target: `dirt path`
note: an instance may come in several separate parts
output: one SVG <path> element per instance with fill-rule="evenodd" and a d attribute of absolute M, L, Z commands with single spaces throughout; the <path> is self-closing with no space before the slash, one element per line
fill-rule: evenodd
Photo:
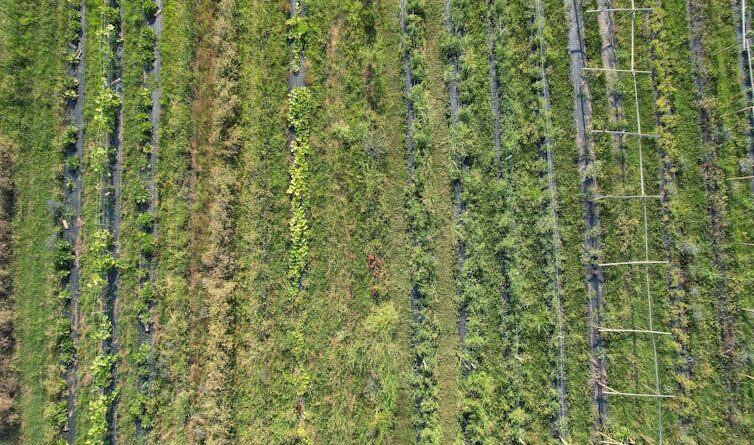
<path fill-rule="evenodd" d="M 64 202 L 66 212 L 70 212 L 70 221 L 66 221 L 68 228 L 63 234 L 65 240 L 71 243 L 74 248 L 74 260 L 71 267 L 66 286 L 70 294 L 70 301 L 68 305 L 67 312 L 71 325 L 71 335 L 74 347 L 74 359 L 66 366 L 65 378 L 68 392 L 66 397 L 67 411 L 67 418 L 64 431 L 67 443 L 72 445 L 75 440 L 75 408 L 76 390 L 78 382 L 75 348 L 78 342 L 79 316 L 79 303 L 80 269 L 79 264 L 81 251 L 79 244 L 82 182 L 80 166 L 83 162 L 83 109 L 85 88 L 84 87 L 84 69 L 86 50 L 86 15 L 85 2 L 81 1 L 79 9 L 81 31 L 78 42 L 74 50 L 79 56 L 77 64 L 69 66 L 68 74 L 75 76 L 78 82 L 77 92 L 79 98 L 68 105 L 67 113 L 69 122 L 77 128 L 75 151 L 72 155 L 77 159 L 78 168 L 65 167 L 65 180 L 70 183 L 71 187 L 65 189 Z"/>
<path fill-rule="evenodd" d="M 588 340 L 590 361 L 590 383 L 592 390 L 594 409 L 596 413 L 594 432 L 600 432 L 605 426 L 607 411 L 607 400 L 603 389 L 606 384 L 606 373 L 604 351 L 605 343 L 597 328 L 601 325 L 601 310 L 603 303 L 603 277 L 601 269 L 596 263 L 600 260 L 596 256 L 600 249 L 600 240 L 598 235 L 599 221 L 599 210 L 597 205 L 591 198 L 595 195 L 596 181 L 589 172 L 595 159 L 594 150 L 588 132 L 591 127 L 591 100 L 588 85 L 582 77 L 582 71 L 586 66 L 586 54 L 584 48 L 584 30 L 580 3 L 576 0 L 565 0 L 565 7 L 569 20 L 569 50 L 571 57 L 571 77 L 574 95 L 574 113 L 576 129 L 576 140 L 579 150 L 579 163 L 584 223 L 585 227 L 584 249 L 587 260 L 586 274 L 589 303 L 588 308 L 589 332 Z"/>

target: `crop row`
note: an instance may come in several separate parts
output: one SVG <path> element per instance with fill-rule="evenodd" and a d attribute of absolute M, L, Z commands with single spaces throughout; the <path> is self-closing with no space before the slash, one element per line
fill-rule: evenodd
<path fill-rule="evenodd" d="M 121 218 L 118 237 L 119 294 L 130 297 L 119 299 L 114 308 L 118 315 L 116 323 L 119 362 L 117 376 L 119 387 L 117 404 L 113 409 L 118 421 L 118 439 L 130 443 L 149 443 L 149 434 L 154 426 L 158 403 L 156 383 L 154 377 L 156 354 L 152 343 L 153 323 L 153 309 L 156 303 L 155 276 L 157 240 L 156 186 L 154 182 L 157 153 L 157 141 L 155 112 L 157 107 L 155 91 L 159 91 L 159 74 L 156 70 L 157 38 L 155 31 L 160 12 L 156 0 L 144 0 L 122 4 L 122 22 L 124 39 L 121 78 L 123 90 L 122 124 L 123 128 L 122 153 L 122 194 L 119 211 Z"/>
<path fill-rule="evenodd" d="M 407 111 L 407 153 L 409 178 L 405 198 L 405 208 L 411 247 L 409 260 L 410 266 L 410 293 L 412 316 L 412 356 L 413 376 L 411 382 L 415 407 L 413 414 L 413 424 L 417 434 L 416 442 L 423 444 L 440 444 L 442 439 L 439 418 L 437 367 L 438 334 L 433 305 L 437 298 L 433 284 L 436 279 L 435 260 L 430 239 L 433 229 L 429 213 L 424 201 L 429 171 L 428 164 L 432 149 L 430 145 L 429 106 L 426 82 L 427 64 L 422 50 L 426 42 L 427 11 L 424 2 L 416 0 L 408 0 L 401 3 L 401 24 L 403 35 L 403 57 L 405 81 L 405 96 Z"/>
<path fill-rule="evenodd" d="M 605 1 L 542 0 L 448 1 L 445 17 L 441 2 L 406 0 L 402 5 L 358 0 L 308 0 L 305 4 L 256 0 L 165 1 L 141 0 L 115 6 L 86 0 L 84 18 L 79 3 L 66 2 L 47 17 L 23 12 L 22 1 L 8 1 L 14 21 L 0 18 L 10 37 L 1 41 L 0 130 L 24 150 L 13 150 L 18 212 L 13 217 L 17 319 L 21 436 L 28 443 L 262 443 L 508 443 L 656 442 L 659 430 L 667 443 L 744 441 L 751 422 L 751 270 L 751 193 L 744 177 L 751 175 L 747 118 L 736 111 L 748 106 L 735 50 L 737 13 L 727 0 L 652 0 L 653 14 L 636 14 L 636 67 L 654 72 L 636 77 L 637 107 L 631 75 L 583 72 L 570 59 L 621 68 L 630 63 L 630 13 L 604 23 L 586 10 L 603 8 Z M 639 195 L 642 174 L 648 195 L 647 251 L 663 265 L 614 267 L 599 264 L 639 259 L 644 255 L 642 201 L 595 199 L 602 195 Z M 642 141 L 642 171 L 636 138 L 590 133 L 592 129 L 632 130 L 638 118 L 653 138 Z M 156 46 L 166 65 L 157 74 Z M 37 11 L 54 1 L 32 0 Z M 585 40 L 584 53 L 570 30 Z M 83 196 L 81 219 L 74 199 Z M 83 102 L 83 126 L 75 115 Z M 671 395 L 658 402 L 652 392 Z"/>
<path fill-rule="evenodd" d="M 63 82 L 63 97 L 69 120 L 60 137 L 59 148 L 63 162 L 61 173 L 61 182 L 63 193 L 66 198 L 63 205 L 55 216 L 60 232 L 53 259 L 54 265 L 60 286 L 57 301 L 59 305 L 55 311 L 54 331 L 47 334 L 52 340 L 51 350 L 58 363 L 48 365 L 45 389 L 49 398 L 44 411 L 45 422 L 44 443 L 53 444 L 67 443 L 64 439 L 72 427 L 72 396 L 75 386 L 75 348 L 73 335 L 78 287 L 78 267 L 74 247 L 78 233 L 77 220 L 79 213 L 77 199 L 80 188 L 79 176 L 80 160 L 80 122 L 77 114 L 81 109 L 79 102 L 81 65 L 82 29 L 81 5 L 73 1 L 66 1 L 67 46 L 66 50 L 67 72 Z"/>
<path fill-rule="evenodd" d="M 79 304 L 80 318 L 77 342 L 77 363 L 79 378 L 76 397 L 76 437 L 83 437 L 86 443 L 97 444 L 106 441 L 112 432 L 109 423 L 112 406 L 117 397 L 118 391 L 114 379 L 114 367 L 117 361 L 113 346 L 113 301 L 117 285 L 118 263 L 115 256 L 116 246 L 117 216 L 119 199 L 114 166 L 118 161 L 120 144 L 118 132 L 122 100 L 115 86 L 120 80 L 119 50 L 121 42 L 121 12 L 118 4 L 98 2 L 86 2 L 87 21 L 86 40 L 84 47 L 87 62 L 85 68 L 85 144 L 83 165 L 82 212 L 83 224 L 81 238 L 83 249 L 79 257 L 81 271 Z"/>
<path fill-rule="evenodd" d="M 725 405 L 719 395 L 730 391 L 726 372 L 715 363 L 726 363 L 725 354 L 711 352 L 731 349 L 718 344 L 724 336 L 725 302 L 741 300 L 733 293 L 736 287 L 719 286 L 725 281 L 744 276 L 732 263 L 721 269 L 720 252 L 726 251 L 728 229 L 708 231 L 716 223 L 692 209 L 704 209 L 717 214 L 721 224 L 726 224 L 726 201 L 731 192 L 721 181 L 721 166 L 740 156 L 730 151 L 723 137 L 710 144 L 703 131 L 715 126 L 705 122 L 704 116 L 718 113 L 709 107 L 697 70 L 686 71 L 698 42 L 693 23 L 682 18 L 686 5 L 681 2 L 652 3 L 652 14 L 636 17 L 636 43 L 632 51 L 629 21 L 608 31 L 603 27 L 597 31 L 596 17 L 586 21 L 588 60 L 599 60 L 600 39 L 612 38 L 617 68 L 629 68 L 633 51 L 637 69 L 653 69 L 653 78 L 637 74 L 634 89 L 630 75 L 589 75 L 594 109 L 594 128 L 636 131 L 638 121 L 644 134 L 658 133 L 658 139 L 616 138 L 594 136 L 596 162 L 591 173 L 599 185 L 599 195 L 660 195 L 659 202 L 648 198 L 644 204 L 637 200 L 600 200 L 602 246 L 599 255 L 601 262 L 626 261 L 642 258 L 645 236 L 650 259 L 670 260 L 667 266 L 604 268 L 604 295 L 600 324 L 610 327 L 669 331 L 671 335 L 610 333 L 604 335 L 605 383 L 615 392 L 673 394 L 672 399 L 649 399 L 637 406 L 631 395 L 608 396 L 609 414 L 600 413 L 595 431 L 617 440 L 632 440 L 642 434 L 674 441 L 689 441 L 698 434 L 715 434 L 726 422 L 734 428 L 737 421 L 717 408 Z M 734 109 L 729 93 L 717 98 L 715 107 Z M 627 105 L 621 113 L 615 106 L 622 101 Z M 700 375 L 716 375 L 714 379 L 702 381 Z M 733 40 L 733 29 L 728 27 L 727 38 Z M 610 303 L 615 300 L 626 302 L 622 307 Z M 650 210 L 642 217 L 642 205 Z M 670 48 L 681 48 L 680 52 L 670 52 Z M 724 76 L 737 77 L 728 71 Z M 703 417 L 708 425 L 700 426 Z"/>
<path fill-rule="evenodd" d="M 304 15 L 304 4 L 294 0 L 287 23 L 288 30 L 288 41 L 291 53 L 290 72 L 292 88 L 289 94 L 287 106 L 288 112 L 287 121 L 290 133 L 289 149 L 292 157 L 289 167 L 290 182 L 287 191 L 290 198 L 290 218 L 288 224 L 290 240 L 290 249 L 287 275 L 286 298 L 290 305 L 286 345 L 293 361 L 287 380 L 291 386 L 291 397 L 286 400 L 290 407 L 291 419 L 286 421 L 290 426 L 290 430 L 285 433 L 293 442 L 307 444 L 312 442 L 310 434 L 306 427 L 306 403 L 310 390 L 311 376 L 306 364 L 310 353 L 306 339 L 306 307 L 309 294 L 307 287 L 306 278 L 310 261 L 310 164 L 311 148 L 309 140 L 311 136 L 312 115 L 314 111 L 314 105 L 310 90 L 307 86 L 298 86 L 292 80 L 305 75 L 304 68 L 308 21 Z"/>

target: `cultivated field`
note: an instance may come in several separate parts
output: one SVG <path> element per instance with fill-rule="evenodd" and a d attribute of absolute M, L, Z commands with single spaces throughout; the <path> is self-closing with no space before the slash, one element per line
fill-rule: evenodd
<path fill-rule="evenodd" d="M 1 0 L 0 5 L 0 445 L 278 444 L 557 445 L 754 444 L 754 91 L 752 7 L 748 0 Z"/>

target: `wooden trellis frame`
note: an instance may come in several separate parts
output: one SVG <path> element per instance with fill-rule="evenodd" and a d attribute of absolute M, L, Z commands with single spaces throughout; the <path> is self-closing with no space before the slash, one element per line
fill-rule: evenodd
<path fill-rule="evenodd" d="M 653 8 L 637 7 L 636 0 L 631 0 L 630 8 L 606 8 L 585 10 L 585 13 L 598 14 L 606 14 L 625 13 L 630 15 L 630 65 L 628 69 L 611 67 L 585 67 L 581 70 L 600 74 L 613 73 L 630 76 L 635 107 L 634 111 L 635 115 L 634 129 L 611 130 L 607 129 L 589 129 L 590 133 L 607 134 L 613 137 L 632 137 L 636 139 L 636 148 L 638 152 L 640 195 L 605 195 L 592 198 L 593 202 L 616 199 L 621 200 L 640 200 L 642 210 L 643 254 L 641 258 L 628 259 L 623 261 L 605 262 L 598 264 L 599 268 L 612 267 L 643 267 L 648 316 L 646 329 L 632 329 L 617 327 L 595 327 L 596 332 L 622 334 L 622 333 L 647 335 L 651 338 L 654 379 L 654 387 L 644 393 L 622 391 L 611 388 L 601 382 L 605 395 L 638 398 L 651 398 L 657 400 L 657 429 L 658 443 L 663 444 L 663 427 L 662 423 L 663 413 L 662 400 L 675 397 L 670 394 L 663 394 L 660 390 L 659 363 L 657 349 L 657 335 L 668 336 L 670 332 L 660 331 L 655 328 L 653 309 L 653 299 L 650 276 L 650 267 L 668 265 L 668 261 L 650 258 L 649 241 L 649 215 L 647 204 L 649 200 L 661 199 L 660 195 L 647 193 L 644 175 L 644 155 L 642 143 L 644 139 L 657 139 L 659 135 L 644 132 L 642 127 L 637 76 L 652 75 L 652 71 L 636 69 L 636 14 L 651 14 Z M 588 77 L 583 77 L 585 83 Z"/>

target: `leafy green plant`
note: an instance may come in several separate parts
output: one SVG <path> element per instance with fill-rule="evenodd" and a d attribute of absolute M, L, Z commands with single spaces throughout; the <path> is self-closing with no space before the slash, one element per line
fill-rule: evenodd
<path fill-rule="evenodd" d="M 145 231 L 150 231 L 153 229 L 156 222 L 156 217 L 154 213 L 147 211 L 140 213 L 137 218 L 137 222 L 140 228 Z"/>
<path fill-rule="evenodd" d="M 107 414 L 111 400 L 110 396 L 103 394 L 99 394 L 89 402 L 88 410 L 89 414 L 89 426 L 86 432 L 85 445 L 101 445 L 105 442 L 109 428 L 107 420 Z"/>
<path fill-rule="evenodd" d="M 140 207 L 144 207 L 148 206 L 151 201 L 151 195 L 145 182 L 140 181 L 133 185 L 133 200 L 136 205 Z"/>
<path fill-rule="evenodd" d="M 60 271 L 64 271 L 69 270 L 74 258 L 73 245 L 69 241 L 65 240 L 58 240 L 55 247 L 54 256 L 53 260 L 56 269 Z"/>
<path fill-rule="evenodd" d="M 155 44 L 155 34 L 153 28 L 145 27 L 141 29 L 139 37 L 139 52 L 141 56 L 141 61 L 144 66 L 148 66 L 152 64 L 155 58 L 153 49 Z"/>
<path fill-rule="evenodd" d="M 107 172 L 109 166 L 110 158 L 110 154 L 108 148 L 99 145 L 95 145 L 89 153 L 89 157 L 88 162 L 90 167 L 96 174 L 101 175 Z"/>
<path fill-rule="evenodd" d="M 92 381 L 94 386 L 98 388 L 106 388 L 110 386 L 112 382 L 112 368 L 117 359 L 117 355 L 101 355 L 96 357 L 92 363 L 90 371 L 92 375 Z"/>

